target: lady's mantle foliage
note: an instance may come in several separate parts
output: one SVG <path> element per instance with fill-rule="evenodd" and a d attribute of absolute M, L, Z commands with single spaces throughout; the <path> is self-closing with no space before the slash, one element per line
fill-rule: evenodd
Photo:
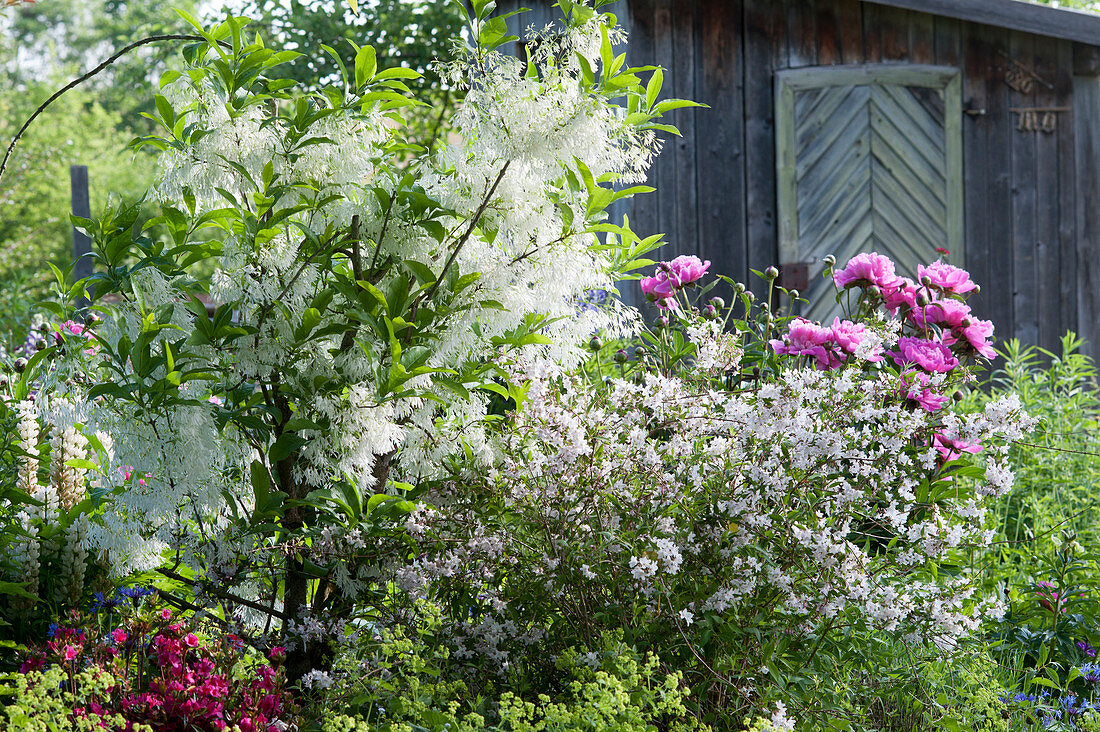
<path fill-rule="evenodd" d="M 77 421 L 115 436 L 106 476 L 122 465 L 151 479 L 123 490 L 92 540 L 122 564 L 147 564 L 158 547 L 178 542 L 184 522 L 194 538 L 225 521 L 224 495 L 233 509 L 253 502 L 252 523 L 267 525 L 283 515 L 285 497 L 295 500 L 335 482 L 382 491 L 391 466 L 410 484 L 437 473 L 443 456 L 463 447 L 484 462 L 492 452 L 482 432 L 490 392 L 508 393 L 495 360 L 508 351 L 534 349 L 567 367 L 582 360 L 580 344 L 597 328 L 624 336 L 636 326 L 637 314 L 617 304 L 577 311 L 576 302 L 624 277 L 657 239 L 638 240 L 627 227 L 607 223 L 606 206 L 645 188 L 611 188 L 641 181 L 655 151 L 659 114 L 687 102 L 657 101 L 662 76 L 655 70 L 646 84 L 611 47 L 624 38 L 611 17 L 569 1 L 566 33 L 551 37 L 549 29 L 529 39 L 527 58 L 509 57 L 496 49 L 511 41 L 489 3 L 477 1 L 469 45 L 445 66 L 446 79 L 467 89 L 454 121 L 453 143 L 436 155 L 406 142 L 402 110 L 415 103 L 403 81 L 415 75 L 405 68 L 378 70 L 372 48 L 361 48 L 342 85 L 306 95 L 274 72 L 294 55 L 247 41 L 245 19 L 230 18 L 185 51 L 186 67 L 164 75 L 156 102 L 161 132 L 136 142 L 162 150 L 161 173 L 153 193 L 164 213 L 141 236 L 131 236 L 135 210 L 108 211 L 100 221 L 81 221 L 94 235 L 98 273 L 87 284 L 107 320 L 96 332 L 99 352 L 80 355 L 56 376 L 88 371 L 98 383 L 87 390 L 53 392 L 76 405 Z M 218 306 L 211 316 L 195 296 L 207 293 Z M 213 268 L 208 281 L 194 273 Z"/>

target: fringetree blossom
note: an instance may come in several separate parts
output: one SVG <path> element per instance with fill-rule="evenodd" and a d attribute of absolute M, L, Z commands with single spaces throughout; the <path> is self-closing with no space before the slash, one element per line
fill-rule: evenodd
<path fill-rule="evenodd" d="M 360 48 L 341 85 L 306 94 L 277 76 L 278 65 L 298 55 L 247 40 L 245 19 L 231 18 L 203 35 L 208 41 L 186 48 L 184 68 L 164 74 L 156 104 L 160 132 L 136 142 L 162 150 L 160 173 L 151 195 L 164 213 L 134 237 L 135 208 L 109 209 L 99 220 L 78 222 L 94 236 L 97 273 L 85 283 L 102 323 L 57 335 L 66 359 L 51 370 L 36 406 L 59 427 L 110 434 L 111 449 L 98 450 L 106 501 L 101 519 L 88 529 L 88 545 L 120 572 L 182 562 L 192 566 L 205 591 L 243 612 L 272 615 L 287 628 L 309 615 L 308 606 L 331 611 L 348 606 L 361 567 L 307 560 L 301 552 L 327 524 L 367 521 L 370 497 L 440 476 L 445 457 L 464 450 L 486 465 L 494 453 L 485 434 L 492 399 L 509 398 L 511 386 L 497 362 L 509 351 L 533 350 L 568 368 L 582 361 L 584 343 L 595 330 L 622 337 L 634 331 L 638 314 L 610 298 L 603 307 L 577 308 L 591 291 L 609 291 L 655 243 L 607 220 L 606 206 L 637 191 L 657 147 L 655 132 L 662 112 L 688 102 L 659 101 L 660 71 L 644 79 L 611 49 L 624 38 L 612 19 L 583 4 L 565 2 L 565 32 L 542 30 L 527 38 L 525 58 L 507 56 L 496 49 L 512 41 L 490 3 L 478 0 L 471 23 L 472 42 L 443 67 L 447 81 L 465 90 L 449 144 L 436 153 L 407 143 L 401 110 L 415 103 L 403 82 L 416 74 L 404 68 L 378 70 L 372 48 Z M 290 660 L 292 674 L 303 674 L 311 663 L 302 654 Z M 409 511 L 412 504 L 398 500 L 387 509 Z"/>

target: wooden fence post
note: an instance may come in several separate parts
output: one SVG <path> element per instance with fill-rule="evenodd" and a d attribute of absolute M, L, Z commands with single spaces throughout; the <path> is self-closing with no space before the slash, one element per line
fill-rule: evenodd
<path fill-rule="evenodd" d="M 90 218 L 90 204 L 87 166 L 73 164 L 70 168 L 71 192 L 71 203 L 73 215 L 84 218 Z M 92 261 L 89 257 L 83 256 L 91 251 L 91 239 L 84 233 L 73 226 L 73 251 L 74 263 L 73 276 L 75 282 L 92 275 Z M 89 303 L 86 298 L 81 298 L 77 307 L 84 307 Z"/>

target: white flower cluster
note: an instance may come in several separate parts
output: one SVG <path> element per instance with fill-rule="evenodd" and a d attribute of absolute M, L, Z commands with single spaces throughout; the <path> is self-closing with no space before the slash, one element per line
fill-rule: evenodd
<path fill-rule="evenodd" d="M 616 606 L 627 592 L 654 617 L 676 616 L 689 624 L 701 614 L 734 614 L 763 606 L 792 626 L 851 612 L 876 629 L 945 644 L 974 630 L 982 614 L 996 610 L 978 601 L 968 580 L 938 581 L 918 571 L 962 546 L 986 543 L 984 496 L 999 494 L 1011 477 L 1001 465 L 1005 442 L 1019 438 L 1030 425 L 1014 401 L 993 402 L 983 414 L 947 417 L 942 427 L 927 412 L 903 407 L 893 377 L 792 369 L 756 391 L 726 392 L 650 374 L 643 383 L 615 381 L 607 392 L 536 361 L 515 377 L 531 379 L 527 400 L 501 447 L 503 461 L 488 478 L 468 477 L 490 491 L 523 520 L 501 523 L 451 495 L 437 511 L 416 517 L 417 535 L 426 537 L 423 556 L 401 570 L 401 587 L 420 593 L 437 580 L 462 578 L 478 590 L 495 625 L 523 620 L 524 592 L 569 599 L 584 607 Z M 949 486 L 950 476 L 921 485 L 937 464 L 931 440 L 941 427 L 959 439 L 980 440 L 989 447 L 988 486 Z M 531 546 L 542 546 L 543 560 L 531 555 Z M 693 587 L 691 596 L 675 587 Z"/>
<path fill-rule="evenodd" d="M 69 521 L 67 514 L 86 497 L 86 468 L 68 463 L 86 459 L 88 440 L 72 423 L 72 410 L 59 400 L 58 407 L 47 414 L 53 436 L 51 440 L 51 467 L 48 481 L 40 484 L 38 478 L 41 432 L 39 420 L 40 404 L 26 400 L 14 405 L 18 418 L 19 448 L 25 454 L 18 466 L 18 488 L 41 503 L 17 514 L 17 521 L 23 533 L 13 542 L 11 559 L 19 569 L 18 582 L 25 583 L 28 592 L 37 596 L 46 588 L 55 602 L 75 606 L 82 596 L 88 564 L 89 529 L 91 524 L 87 513 L 80 513 Z M 17 606 L 30 608 L 31 600 L 17 600 Z M 51 526 L 52 539 L 45 540 L 42 533 Z M 38 401 L 44 403 L 49 401 L 43 397 Z"/>

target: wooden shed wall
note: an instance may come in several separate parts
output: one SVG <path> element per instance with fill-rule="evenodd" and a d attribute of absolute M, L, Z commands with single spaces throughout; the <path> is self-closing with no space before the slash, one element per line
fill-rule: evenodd
<path fill-rule="evenodd" d="M 635 199 L 629 212 L 636 232 L 666 232 L 669 244 L 665 254 L 694 253 L 715 263 L 713 269 L 753 285 L 748 269 L 762 269 L 778 262 L 774 119 L 774 72 L 782 69 L 843 64 L 906 63 L 955 66 L 963 72 L 963 109 L 984 110 L 984 114 L 964 114 L 963 127 L 966 265 L 983 289 L 973 302 L 976 313 L 995 322 L 999 339 L 1014 337 L 1054 349 L 1065 330 L 1074 329 L 1094 342 L 1100 341 L 1097 300 L 1091 284 L 1100 273 L 1100 239 L 1091 242 L 1100 222 L 1091 210 L 1078 211 L 1078 182 L 1086 202 L 1099 203 L 1092 165 L 1075 160 L 1075 123 L 1091 138 L 1099 110 L 1093 83 L 1084 85 L 1091 109 L 1075 111 L 1092 119 L 1092 125 L 1070 112 L 1058 112 L 1056 132 L 1017 131 L 1013 107 L 1074 107 L 1074 46 L 1072 42 L 854 0 L 621 0 L 610 8 L 630 30 L 628 61 L 633 65 L 655 64 L 666 68 L 664 95 L 698 100 L 710 108 L 674 111 L 672 121 L 684 136 L 668 139 L 649 176 L 658 191 Z M 1015 63 L 1034 71 L 1042 81 L 1023 95 L 1005 84 L 1005 74 Z M 543 7 L 523 22 L 548 22 L 550 9 Z"/>

